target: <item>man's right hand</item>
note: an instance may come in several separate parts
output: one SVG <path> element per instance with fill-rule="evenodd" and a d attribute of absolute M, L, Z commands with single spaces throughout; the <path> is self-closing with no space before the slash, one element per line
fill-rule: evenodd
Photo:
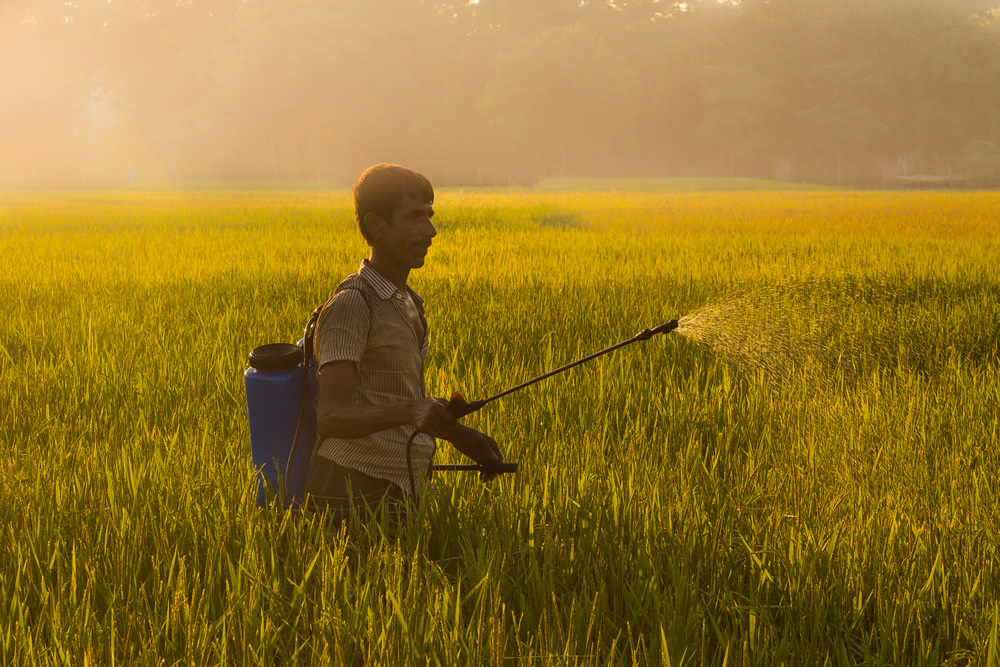
<path fill-rule="evenodd" d="M 457 420 L 446 408 L 447 403 L 446 399 L 416 399 L 412 402 L 411 423 L 420 431 L 433 437 L 449 440 L 453 437 L 458 424 Z"/>
<path fill-rule="evenodd" d="M 489 436 L 459 423 L 447 409 L 448 401 L 444 399 L 417 399 L 412 402 L 412 416 L 411 423 L 421 431 L 433 437 L 444 439 L 452 443 L 458 451 L 480 464 L 498 463 L 503 461 L 503 457 L 495 440 Z M 480 472 L 480 481 L 488 481 L 496 477 L 498 473 Z"/>

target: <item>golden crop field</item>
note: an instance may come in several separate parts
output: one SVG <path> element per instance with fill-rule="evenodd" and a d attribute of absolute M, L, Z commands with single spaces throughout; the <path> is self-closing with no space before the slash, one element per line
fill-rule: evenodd
<path fill-rule="evenodd" d="M 441 474 L 404 527 L 333 525 L 314 515 L 256 508 L 242 374 L 253 346 L 297 340 L 310 313 L 368 253 L 353 221 L 349 192 L 247 191 L 0 193 L 0 520 L 0 662 L 79 664 L 997 664 L 1000 587 L 1000 192 L 915 193 L 769 189 L 765 183 L 711 190 L 706 184 L 556 184 L 533 190 L 438 191 L 438 237 L 410 284 L 425 298 L 432 337 L 425 378 L 431 396 L 482 398 L 675 317 L 681 329 L 622 350 L 491 404 L 468 423 L 493 435 L 521 471 L 484 486 L 468 473 Z M 438 459 L 460 461 L 443 443 Z"/>

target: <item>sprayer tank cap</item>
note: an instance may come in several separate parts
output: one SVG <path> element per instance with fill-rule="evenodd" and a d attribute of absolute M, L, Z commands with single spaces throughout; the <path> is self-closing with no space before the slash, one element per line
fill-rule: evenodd
<path fill-rule="evenodd" d="M 270 371 L 278 371 L 294 369 L 303 361 L 303 351 L 301 347 L 290 343 L 274 343 L 260 346 L 251 351 L 248 357 L 249 365 L 257 370 Z"/>

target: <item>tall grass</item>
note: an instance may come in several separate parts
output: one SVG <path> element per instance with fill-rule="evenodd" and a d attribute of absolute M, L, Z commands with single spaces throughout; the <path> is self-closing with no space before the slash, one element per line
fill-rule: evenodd
<path fill-rule="evenodd" d="M 830 192 L 440 192 L 439 237 L 412 283 L 427 300 L 432 342 L 426 377 L 430 395 L 483 397 L 673 317 L 688 316 L 686 331 L 642 343 L 498 402 L 469 420 L 494 436 L 522 472 L 484 487 L 471 476 L 442 476 L 405 527 L 332 525 L 317 517 L 255 508 L 242 380 L 247 352 L 259 343 L 296 340 L 310 311 L 365 255 L 346 193 L 258 192 L 8 193 L 0 196 L 0 520 L 0 662 L 130 664 L 336 663 L 531 664 L 996 664 L 1000 576 L 998 494 L 1000 407 L 1000 195 Z M 442 445 L 440 461 L 459 460 Z"/>

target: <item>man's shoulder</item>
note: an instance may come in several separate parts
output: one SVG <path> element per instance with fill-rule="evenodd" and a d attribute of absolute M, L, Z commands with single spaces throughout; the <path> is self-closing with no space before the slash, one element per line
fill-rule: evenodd
<path fill-rule="evenodd" d="M 356 275 L 352 275 L 342 280 L 322 308 L 316 326 L 316 354 L 320 367 L 329 362 L 336 361 L 347 361 L 358 363 L 362 361 L 371 320 L 369 301 Z"/>
<path fill-rule="evenodd" d="M 355 273 L 344 278 L 330 295 L 321 310 L 319 326 L 324 326 L 328 321 L 332 310 L 337 312 L 336 319 L 341 320 L 346 319 L 355 319 L 361 317 L 363 313 L 367 315 L 370 307 L 371 299 L 365 282 L 359 274 Z"/>
<path fill-rule="evenodd" d="M 358 272 L 344 278 L 337 286 L 328 299 L 328 304 L 334 300 L 339 295 L 347 290 L 352 290 L 358 292 L 365 302 L 369 302 L 371 295 L 371 287 Z"/>
<path fill-rule="evenodd" d="M 345 277 L 338 285 L 334 291 L 334 295 L 346 289 L 360 289 L 363 285 L 364 282 L 359 272 L 356 272 Z"/>

